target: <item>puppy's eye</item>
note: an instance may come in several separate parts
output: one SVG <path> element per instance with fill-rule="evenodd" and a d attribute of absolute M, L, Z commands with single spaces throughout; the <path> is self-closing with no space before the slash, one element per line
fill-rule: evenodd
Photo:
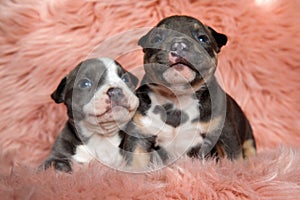
<path fill-rule="evenodd" d="M 81 79 L 78 84 L 80 88 L 85 89 L 87 89 L 91 88 L 92 84 L 90 80 L 86 79 Z"/>
<path fill-rule="evenodd" d="M 127 74 L 123 74 L 125 75 L 122 75 L 121 80 L 126 83 L 129 83 L 130 81 Z"/>
<path fill-rule="evenodd" d="M 121 78 L 121 79 L 129 88 L 133 88 L 134 90 L 135 87 L 132 82 L 132 81 L 129 76 L 128 74 L 123 74 Z"/>
<path fill-rule="evenodd" d="M 160 43 L 162 40 L 162 36 L 160 34 L 156 34 L 152 39 L 151 42 L 154 43 Z"/>
<path fill-rule="evenodd" d="M 206 35 L 200 35 L 196 37 L 198 41 L 205 43 L 206 43 L 210 40 L 209 39 Z"/>

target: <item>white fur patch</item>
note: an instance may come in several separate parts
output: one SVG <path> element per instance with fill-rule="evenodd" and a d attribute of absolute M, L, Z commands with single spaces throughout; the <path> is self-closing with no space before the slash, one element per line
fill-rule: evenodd
<path fill-rule="evenodd" d="M 146 116 L 141 118 L 142 127 L 145 133 L 149 133 L 151 135 L 157 135 L 157 144 L 165 149 L 172 154 L 172 156 L 177 158 L 182 155 L 191 147 L 202 143 L 203 139 L 200 133 L 205 132 L 204 127 L 201 127 L 199 123 L 192 123 L 191 121 L 199 117 L 198 100 L 186 95 L 178 96 L 176 101 L 170 101 L 164 97 L 157 94 L 150 93 L 149 95 L 151 99 L 151 107 L 148 111 Z M 156 105 L 162 105 L 167 103 L 172 103 L 175 108 L 184 112 L 189 116 L 189 120 L 176 128 L 165 123 L 161 119 L 160 114 L 156 114 L 153 111 Z"/>
<path fill-rule="evenodd" d="M 120 155 L 120 150 L 119 145 L 121 141 L 121 139 L 118 134 L 112 137 L 103 137 L 96 135 L 95 135 L 90 138 L 88 142 L 82 145 L 77 146 L 73 159 L 81 163 L 87 163 L 91 161 L 92 160 L 97 160 L 106 165 L 117 168 L 121 166 L 123 162 L 123 158 L 121 154 Z"/>

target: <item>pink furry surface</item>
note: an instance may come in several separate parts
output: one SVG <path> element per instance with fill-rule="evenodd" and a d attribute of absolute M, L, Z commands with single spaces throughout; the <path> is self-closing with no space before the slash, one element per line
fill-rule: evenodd
<path fill-rule="evenodd" d="M 297 199 L 300 195 L 300 101 L 300 85 L 299 81 L 300 69 L 300 37 L 299 14 L 300 4 L 298 0 L 283 0 L 265 1 L 261 0 L 185 1 L 154 0 L 148 1 L 118 1 L 48 0 L 3 0 L 0 4 L 0 72 L 1 83 L 0 102 L 0 199 L 103 199 L 108 198 L 169 199 Z M 48 154 L 53 143 L 66 118 L 64 105 L 57 105 L 50 99 L 50 95 L 64 75 L 82 60 L 91 55 L 109 56 L 117 59 L 122 65 L 139 72 L 142 65 L 142 51 L 137 45 L 137 40 L 146 32 L 146 28 L 153 26 L 163 18 L 174 14 L 189 15 L 197 18 L 228 36 L 229 42 L 222 50 L 219 57 L 218 77 L 225 90 L 234 97 L 244 110 L 252 125 L 258 148 L 258 155 L 247 161 L 235 162 L 223 161 L 217 165 L 212 161 L 201 162 L 184 159 L 160 171 L 146 174 L 127 174 L 107 168 L 98 163 L 94 163 L 89 166 L 78 166 L 72 175 L 56 173 L 51 171 L 35 174 L 35 169 Z"/>
<path fill-rule="evenodd" d="M 3 177 L 0 187 L 0 194 L 2 199 L 30 199 L 34 200 L 47 199 L 230 199 L 298 199 L 300 194 L 299 187 L 300 169 L 299 171 L 300 156 L 299 152 L 281 148 L 281 152 L 277 151 L 265 152 L 254 158 L 246 162 L 231 162 L 227 160 L 223 160 L 217 165 L 211 160 L 202 162 L 198 161 L 191 162 L 189 159 L 182 159 L 177 163 L 159 171 L 145 174 L 130 174 L 112 170 L 103 166 L 98 163 L 93 163 L 86 167 L 75 166 L 78 167 L 72 175 L 57 173 L 52 170 L 39 174 L 31 169 L 22 167 L 22 168 L 17 167 L 10 177 Z"/>

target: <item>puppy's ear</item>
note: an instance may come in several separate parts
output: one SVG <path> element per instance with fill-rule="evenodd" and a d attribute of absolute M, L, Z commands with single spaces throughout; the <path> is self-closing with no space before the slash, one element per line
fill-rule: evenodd
<path fill-rule="evenodd" d="M 141 37 L 138 42 L 138 45 L 142 47 L 143 49 L 145 46 L 145 44 L 148 38 L 149 34 L 147 32 L 147 34 Z"/>
<path fill-rule="evenodd" d="M 125 82 L 129 88 L 133 91 L 136 89 L 138 82 L 139 81 L 137 77 L 131 73 L 127 71 L 122 77 Z"/>
<path fill-rule="evenodd" d="M 135 89 L 139 81 L 137 77 L 131 73 L 129 72 L 128 71 L 128 75 L 130 79 L 132 84 L 133 84 L 134 88 Z"/>
<path fill-rule="evenodd" d="M 64 102 L 65 89 L 67 80 L 67 77 L 64 77 L 61 81 L 56 90 L 51 94 L 51 98 L 57 103 L 59 104 L 60 103 Z"/>
<path fill-rule="evenodd" d="M 227 36 L 224 34 L 216 32 L 214 29 L 208 26 L 206 26 L 206 27 L 211 34 L 215 40 L 217 44 L 217 53 L 219 53 L 222 46 L 226 45 L 227 41 Z"/>

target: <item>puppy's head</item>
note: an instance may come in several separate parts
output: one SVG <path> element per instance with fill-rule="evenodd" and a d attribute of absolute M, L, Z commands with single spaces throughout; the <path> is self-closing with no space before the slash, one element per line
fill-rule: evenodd
<path fill-rule="evenodd" d="M 75 125 L 80 124 L 81 128 L 86 129 L 80 131 L 86 131 L 90 133 L 96 133 L 104 135 L 109 135 L 117 133 L 131 118 L 135 112 L 138 105 L 138 100 L 134 93 L 135 88 L 138 82 L 137 78 L 129 72 L 122 68 L 120 64 L 113 60 L 108 58 L 101 58 L 97 59 L 89 59 L 82 62 L 64 78 L 62 80 L 51 96 L 56 103 L 64 103 L 67 108 L 69 119 Z"/>
<path fill-rule="evenodd" d="M 220 51 L 221 47 L 227 43 L 227 37 L 223 34 L 218 33 L 211 28 L 202 24 L 201 22 L 194 18 L 186 16 L 171 16 L 160 21 L 157 26 L 152 29 L 144 36 L 139 41 L 139 45 L 142 46 L 144 53 L 145 53 L 144 58 L 146 76 L 145 77 L 148 81 L 170 87 L 184 88 L 193 86 L 193 89 L 198 89 L 204 81 L 210 78 L 214 74 L 217 64 L 217 55 Z"/>

